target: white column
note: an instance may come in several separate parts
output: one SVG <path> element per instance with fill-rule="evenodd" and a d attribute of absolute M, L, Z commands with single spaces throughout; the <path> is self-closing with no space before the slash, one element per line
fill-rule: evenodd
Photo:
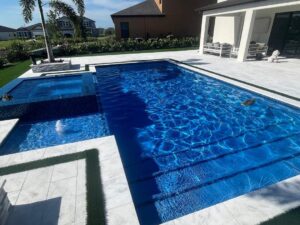
<path fill-rule="evenodd" d="M 243 28 L 239 49 L 237 60 L 241 62 L 245 61 L 247 58 L 248 53 L 249 45 L 250 44 L 253 31 L 254 24 L 256 15 L 256 11 L 252 10 L 247 10 L 245 14 L 245 16 Z"/>
<path fill-rule="evenodd" d="M 209 21 L 209 17 L 204 15 L 203 14 L 202 21 L 201 30 L 200 41 L 200 45 L 199 52 L 202 56 L 203 52 L 204 44 L 205 44 L 207 37 L 208 31 Z"/>

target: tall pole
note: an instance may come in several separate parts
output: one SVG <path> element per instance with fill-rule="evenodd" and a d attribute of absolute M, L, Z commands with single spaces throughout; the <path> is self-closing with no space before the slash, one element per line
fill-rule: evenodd
<path fill-rule="evenodd" d="M 52 49 L 47 32 L 46 27 L 44 15 L 43 13 L 42 2 L 41 0 L 38 0 L 38 5 L 39 9 L 42 22 L 42 27 L 44 35 L 45 43 L 48 59 L 49 62 L 55 62 L 55 59 L 54 58 Z"/>

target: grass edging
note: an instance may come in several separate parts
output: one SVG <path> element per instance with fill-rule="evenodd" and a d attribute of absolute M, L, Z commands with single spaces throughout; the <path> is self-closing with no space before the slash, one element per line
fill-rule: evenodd
<path fill-rule="evenodd" d="M 18 62 L 12 65 L 8 66 L 6 66 L 0 69 L 0 88 L 8 83 L 13 80 L 20 76 L 28 70 L 30 69 L 31 60 L 26 60 L 26 61 Z"/>
<path fill-rule="evenodd" d="M 102 188 L 101 175 L 99 163 L 99 153 L 97 149 L 92 149 L 81 152 L 69 154 L 33 161 L 0 168 L 0 176 L 23 172 L 26 171 L 55 165 L 74 161 L 82 159 L 86 159 L 86 185 L 87 215 L 87 225 L 102 225 L 106 224 L 105 207 L 103 190 Z"/>

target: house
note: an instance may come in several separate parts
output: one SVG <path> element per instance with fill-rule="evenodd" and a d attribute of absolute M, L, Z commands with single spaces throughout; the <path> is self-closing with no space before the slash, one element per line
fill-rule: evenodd
<path fill-rule="evenodd" d="M 17 29 L 17 37 L 20 38 L 24 39 L 33 38 L 41 37 L 43 36 L 43 32 L 42 25 L 41 23 L 37 23 L 26 27 L 21 27 Z"/>
<path fill-rule="evenodd" d="M 32 34 L 30 30 L 25 27 L 22 27 L 18 28 L 16 32 L 17 38 L 23 39 L 27 39 L 32 38 Z"/>
<path fill-rule="evenodd" d="M 58 19 L 57 22 L 60 29 L 60 30 L 64 36 L 69 37 L 70 37 L 74 36 L 75 32 L 73 24 L 69 18 L 64 16 Z M 88 36 L 92 36 L 94 37 L 98 36 L 98 30 L 97 30 L 95 21 L 90 19 L 86 17 L 83 17 L 83 26 Z"/>
<path fill-rule="evenodd" d="M 218 2 L 214 0 L 146 0 L 146 1 L 123 10 L 111 15 L 113 21 L 115 25 L 116 35 L 117 39 L 124 38 L 143 38 L 164 37 L 171 34 L 177 37 L 199 36 L 200 30 L 201 18 L 194 9 Z"/>
<path fill-rule="evenodd" d="M 15 34 L 16 30 L 15 29 L 3 26 L 0 26 L 0 40 L 7 40 L 14 39 L 16 36 L 16 32 Z"/>
<path fill-rule="evenodd" d="M 249 52 L 249 46 L 253 43 L 264 43 L 269 49 L 269 54 L 278 49 L 282 55 L 300 55 L 300 1 L 292 0 L 227 0 L 223 1 L 219 0 L 218 3 L 199 8 L 198 10 L 203 15 L 201 28 L 200 49 L 200 54 L 204 53 L 205 44 L 208 42 L 230 43 L 234 48 L 238 49 L 237 56 L 237 61 L 243 61 L 247 60 Z"/>
<path fill-rule="evenodd" d="M 17 37 L 19 38 L 23 38 L 27 39 L 31 38 L 35 38 L 43 36 L 43 32 L 42 25 L 41 23 L 37 23 L 26 27 L 21 27 L 17 29 Z M 74 36 L 75 31 L 72 23 L 70 19 L 69 18 L 65 16 L 58 19 L 57 20 L 58 26 L 62 34 L 67 37 L 71 37 Z M 88 18 L 84 17 L 83 20 L 83 25 L 89 37 L 90 36 L 98 36 L 98 32 L 96 28 L 95 21 L 92 20 Z"/>

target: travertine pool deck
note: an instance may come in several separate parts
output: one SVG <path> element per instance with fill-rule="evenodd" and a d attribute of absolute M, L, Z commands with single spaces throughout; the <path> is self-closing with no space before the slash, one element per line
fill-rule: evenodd
<path fill-rule="evenodd" d="M 86 179 L 85 160 L 77 160 L 48 167 L 7 175 L 0 177 L 0 183 L 6 180 L 5 190 L 13 207 L 9 216 L 7 225 L 15 225 L 19 224 L 26 225 L 82 225 L 86 224 L 87 213 L 86 210 Z M 108 225 L 119 225 L 121 221 L 125 221 L 129 224 L 138 224 L 138 220 L 123 167 L 116 142 L 114 136 L 109 136 L 100 138 L 51 147 L 25 152 L 2 156 L 0 156 L 0 168 L 57 156 L 80 152 L 91 149 L 97 149 L 99 153 L 99 158 L 101 173 L 101 178 L 105 201 L 105 207 Z"/>
<path fill-rule="evenodd" d="M 238 62 L 234 59 L 223 58 L 208 55 L 200 56 L 198 51 L 187 51 L 133 54 L 101 56 L 76 57 L 71 59 L 73 64 L 78 64 L 81 71 L 86 64 L 95 64 L 118 63 L 132 61 L 166 59 L 173 59 L 192 66 L 187 68 L 197 71 L 196 67 L 214 72 L 199 71 L 205 74 L 268 96 L 300 107 L 300 81 L 300 59 L 281 59 L 279 63 L 268 63 L 264 61 L 251 61 L 243 63 Z M 258 224 L 283 213 L 300 205 L 300 175 L 271 186 L 224 202 L 166 223 L 172 225 L 200 224 L 205 225 L 251 225 Z M 108 224 L 114 225 L 121 224 L 133 225 L 138 223 L 137 217 L 122 164 L 114 137 L 107 137 L 93 140 L 52 147 L 50 152 L 49 148 L 33 151 L 4 156 L 0 156 L 0 167 L 31 161 L 43 158 L 71 153 L 94 148 L 99 149 L 101 172 L 105 197 Z M 57 182 L 71 179 L 82 184 L 85 179 L 84 175 L 74 175 L 74 171 L 82 173 L 84 165 L 84 159 L 70 163 L 58 165 L 69 169 L 61 170 L 55 166 L 31 171 L 23 174 L 15 174 L 4 177 L 12 184 L 20 178 L 23 184 L 30 181 L 34 182 L 33 186 L 39 184 L 39 179 L 33 179 L 37 174 L 44 173 L 40 180 L 45 180 L 49 190 Z M 87 212 L 83 210 L 85 202 L 83 196 L 78 200 L 71 187 L 66 184 L 57 190 L 53 196 L 49 191 L 39 201 L 45 201 L 52 198 L 57 202 L 61 200 L 61 204 L 69 205 L 71 210 L 69 215 L 64 213 L 64 207 L 58 214 L 58 224 L 67 225 L 84 224 Z M 23 202 L 24 197 L 20 197 L 23 191 L 27 196 L 32 194 L 26 185 L 17 190 L 9 192 L 9 196 L 16 205 L 33 203 L 30 198 Z M 64 172 L 60 175 L 55 175 L 54 177 L 66 176 L 60 180 L 52 179 L 56 170 Z M 28 77 L 39 76 L 28 71 L 21 77 Z M 64 196 L 67 187 L 71 189 L 72 197 Z M 279 95 L 260 89 L 261 87 L 281 93 Z M 219 73 L 235 80 L 233 80 L 219 76 L 213 73 Z M 237 80 L 255 85 L 257 87 L 238 82 Z M 42 189 L 37 196 L 44 193 Z M 0 176 L 0 182 L 4 178 Z M 7 183 L 7 189 L 11 188 Z M 76 204 L 83 204 L 81 207 Z M 75 205 L 70 203 L 75 201 Z M 294 99 L 288 98 L 289 95 Z"/>

